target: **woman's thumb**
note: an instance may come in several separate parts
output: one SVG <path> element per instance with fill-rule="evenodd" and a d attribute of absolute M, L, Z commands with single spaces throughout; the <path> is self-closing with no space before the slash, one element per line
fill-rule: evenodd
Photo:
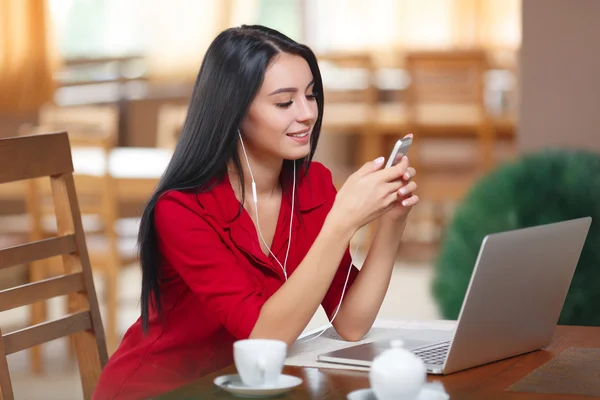
<path fill-rule="evenodd" d="M 372 161 L 370 161 L 364 164 L 360 171 L 364 174 L 380 169 L 383 164 L 384 164 L 385 158 L 383 157 L 378 157 L 378 158 Z"/>

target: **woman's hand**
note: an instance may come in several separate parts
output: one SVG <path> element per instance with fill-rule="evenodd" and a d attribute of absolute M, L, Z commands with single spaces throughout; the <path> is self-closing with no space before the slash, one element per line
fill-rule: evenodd
<path fill-rule="evenodd" d="M 337 194 L 334 204 L 329 216 L 335 219 L 337 223 L 354 233 L 363 226 L 375 219 L 388 212 L 393 208 L 397 208 L 397 204 L 402 196 L 399 191 L 402 187 L 407 186 L 403 177 L 408 171 L 408 160 L 404 157 L 401 162 L 391 168 L 381 169 L 385 161 L 384 156 L 367 163 L 348 178 Z"/>
<path fill-rule="evenodd" d="M 400 179 L 403 185 L 398 191 L 399 198 L 394 204 L 380 219 L 388 219 L 394 222 L 401 222 L 405 220 L 413 207 L 418 203 L 419 197 L 413 193 L 417 188 L 417 184 L 413 179 L 416 174 L 416 170 L 413 168 L 408 166 L 409 164 L 408 158 L 404 156 L 401 162 L 406 162 L 407 167 L 405 172 Z"/>

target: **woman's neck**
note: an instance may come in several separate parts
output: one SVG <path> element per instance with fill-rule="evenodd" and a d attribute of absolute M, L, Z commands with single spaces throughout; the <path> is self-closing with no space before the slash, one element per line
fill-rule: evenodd
<path fill-rule="evenodd" d="M 264 157 L 259 157 L 253 156 L 252 152 L 246 149 L 252 173 L 251 174 L 243 152 L 238 150 L 238 153 L 244 178 L 244 183 L 246 194 L 245 198 L 249 200 L 252 199 L 252 175 L 254 178 L 258 197 L 270 197 L 280 192 L 280 176 L 283 165 L 283 160 Z M 229 177 L 235 192 L 239 199 L 242 199 L 241 187 L 239 187 L 239 177 L 238 172 L 231 163 L 228 169 Z"/>

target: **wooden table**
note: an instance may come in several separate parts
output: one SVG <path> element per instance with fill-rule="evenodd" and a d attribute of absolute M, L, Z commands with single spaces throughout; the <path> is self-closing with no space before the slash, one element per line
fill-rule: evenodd
<path fill-rule="evenodd" d="M 364 163 L 390 151 L 386 146 L 388 138 L 399 138 L 411 132 L 415 134 L 416 139 L 424 138 L 467 139 L 482 140 L 478 133 L 482 122 L 479 108 L 468 105 L 457 105 L 427 106 L 419 108 L 418 119 L 412 122 L 412 129 L 410 126 L 406 106 L 402 103 L 395 102 L 372 105 L 355 102 L 346 103 L 329 103 L 325 105 L 322 126 L 322 133 L 329 135 L 357 135 L 361 141 L 357 148 L 353 162 L 356 169 Z M 489 115 L 491 125 L 496 139 L 503 138 L 514 139 L 516 122 L 516 115 L 504 113 L 499 115 Z"/>
<path fill-rule="evenodd" d="M 549 400 L 581 400 L 594 397 L 574 396 L 562 394 L 548 394 L 508 391 L 509 387 L 568 348 L 573 347 L 600 348 L 600 327 L 577 327 L 559 326 L 556 330 L 553 340 L 547 347 L 541 350 L 442 377 L 429 376 L 429 382 L 440 381 L 444 386 L 451 399 L 520 400 L 540 399 Z M 284 367 L 284 373 L 301 377 L 305 383 L 281 398 L 288 399 L 346 399 L 347 394 L 355 390 L 369 387 L 368 374 L 364 372 L 293 367 Z M 200 399 L 234 399 L 235 397 L 217 388 L 213 383 L 214 378 L 222 375 L 237 373 L 234 365 L 216 372 L 159 398 L 165 400 Z"/>

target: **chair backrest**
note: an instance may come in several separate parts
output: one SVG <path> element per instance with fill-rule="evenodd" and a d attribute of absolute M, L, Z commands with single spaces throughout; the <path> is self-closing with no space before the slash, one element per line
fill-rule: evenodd
<path fill-rule="evenodd" d="M 406 53 L 406 68 L 411 80 L 405 94 L 405 118 L 407 131 L 420 135 L 434 134 L 448 139 L 463 138 L 468 135 L 477 139 L 479 147 L 478 164 L 484 171 L 494 165 L 494 150 L 495 140 L 491 117 L 485 105 L 485 77 L 489 68 L 486 50 L 465 50 L 415 51 Z M 417 149 L 413 145 L 413 164 L 419 156 Z M 444 155 L 435 164 L 448 166 L 447 162 L 438 162 L 442 159 L 452 160 Z M 423 168 L 424 162 L 418 167 Z"/>
<path fill-rule="evenodd" d="M 39 123 L 40 127 L 36 129 L 39 133 L 41 128 L 43 132 L 68 130 L 70 139 L 71 146 L 96 146 L 100 145 L 107 150 L 117 145 L 118 141 L 119 115 L 118 108 L 112 105 L 92 106 L 77 106 L 61 107 L 49 104 L 40 108 L 39 115 Z"/>
<path fill-rule="evenodd" d="M 52 193 L 57 221 L 58 233 L 56 237 L 34 241 L 0 250 L 0 269 L 55 257 L 61 255 L 65 274 L 0 291 L 0 312 L 31 304 L 59 296 L 68 295 L 69 314 L 61 318 L 48 321 L 13 332 L 0 335 L 0 390 L 3 400 L 13 400 L 13 394 L 6 356 L 55 339 L 72 335 L 77 354 L 84 397 L 90 399 L 101 371 L 108 359 L 103 328 L 90 265 L 73 178 L 73 167 L 69 139 L 66 131 L 12 138 L 0 139 L 0 184 L 48 177 L 51 183 Z"/>
<path fill-rule="evenodd" d="M 349 52 L 337 53 L 332 52 L 318 55 L 318 58 L 323 79 L 323 84 L 326 103 L 339 103 L 358 102 L 368 105 L 376 106 L 377 102 L 378 91 L 375 80 L 375 63 L 373 57 L 368 53 L 353 53 Z"/>
<path fill-rule="evenodd" d="M 114 183 L 108 167 L 110 150 L 117 144 L 118 112 L 117 108 L 113 106 L 89 106 L 59 107 L 52 105 L 45 105 L 39 110 L 39 125 L 23 125 L 18 133 L 22 136 L 57 131 L 68 130 L 69 141 L 72 149 L 77 149 L 77 160 L 85 161 L 84 168 L 78 169 L 74 177 L 76 187 L 80 198 L 79 205 L 82 214 L 93 214 L 101 216 L 103 230 L 111 233 L 116 217 L 116 202 L 113 189 Z M 31 230 L 32 238 L 39 239 L 43 236 L 42 220 L 49 215 L 54 215 L 53 206 L 46 201 L 52 197 L 48 179 L 32 179 L 27 182 L 26 199 L 29 213 L 32 218 L 32 225 Z"/>
<path fill-rule="evenodd" d="M 483 105 L 484 95 L 484 75 L 488 69 L 487 53 L 483 50 L 461 51 L 447 50 L 449 51 L 429 51 L 407 52 L 406 57 L 406 68 L 410 76 L 411 81 L 407 91 L 407 103 L 414 105 L 433 104 L 472 104 Z"/>
<path fill-rule="evenodd" d="M 178 140 L 179 136 L 187 115 L 188 107 L 187 105 L 165 104 L 160 106 L 158 113 L 156 147 L 170 149 L 174 149 Z"/>

